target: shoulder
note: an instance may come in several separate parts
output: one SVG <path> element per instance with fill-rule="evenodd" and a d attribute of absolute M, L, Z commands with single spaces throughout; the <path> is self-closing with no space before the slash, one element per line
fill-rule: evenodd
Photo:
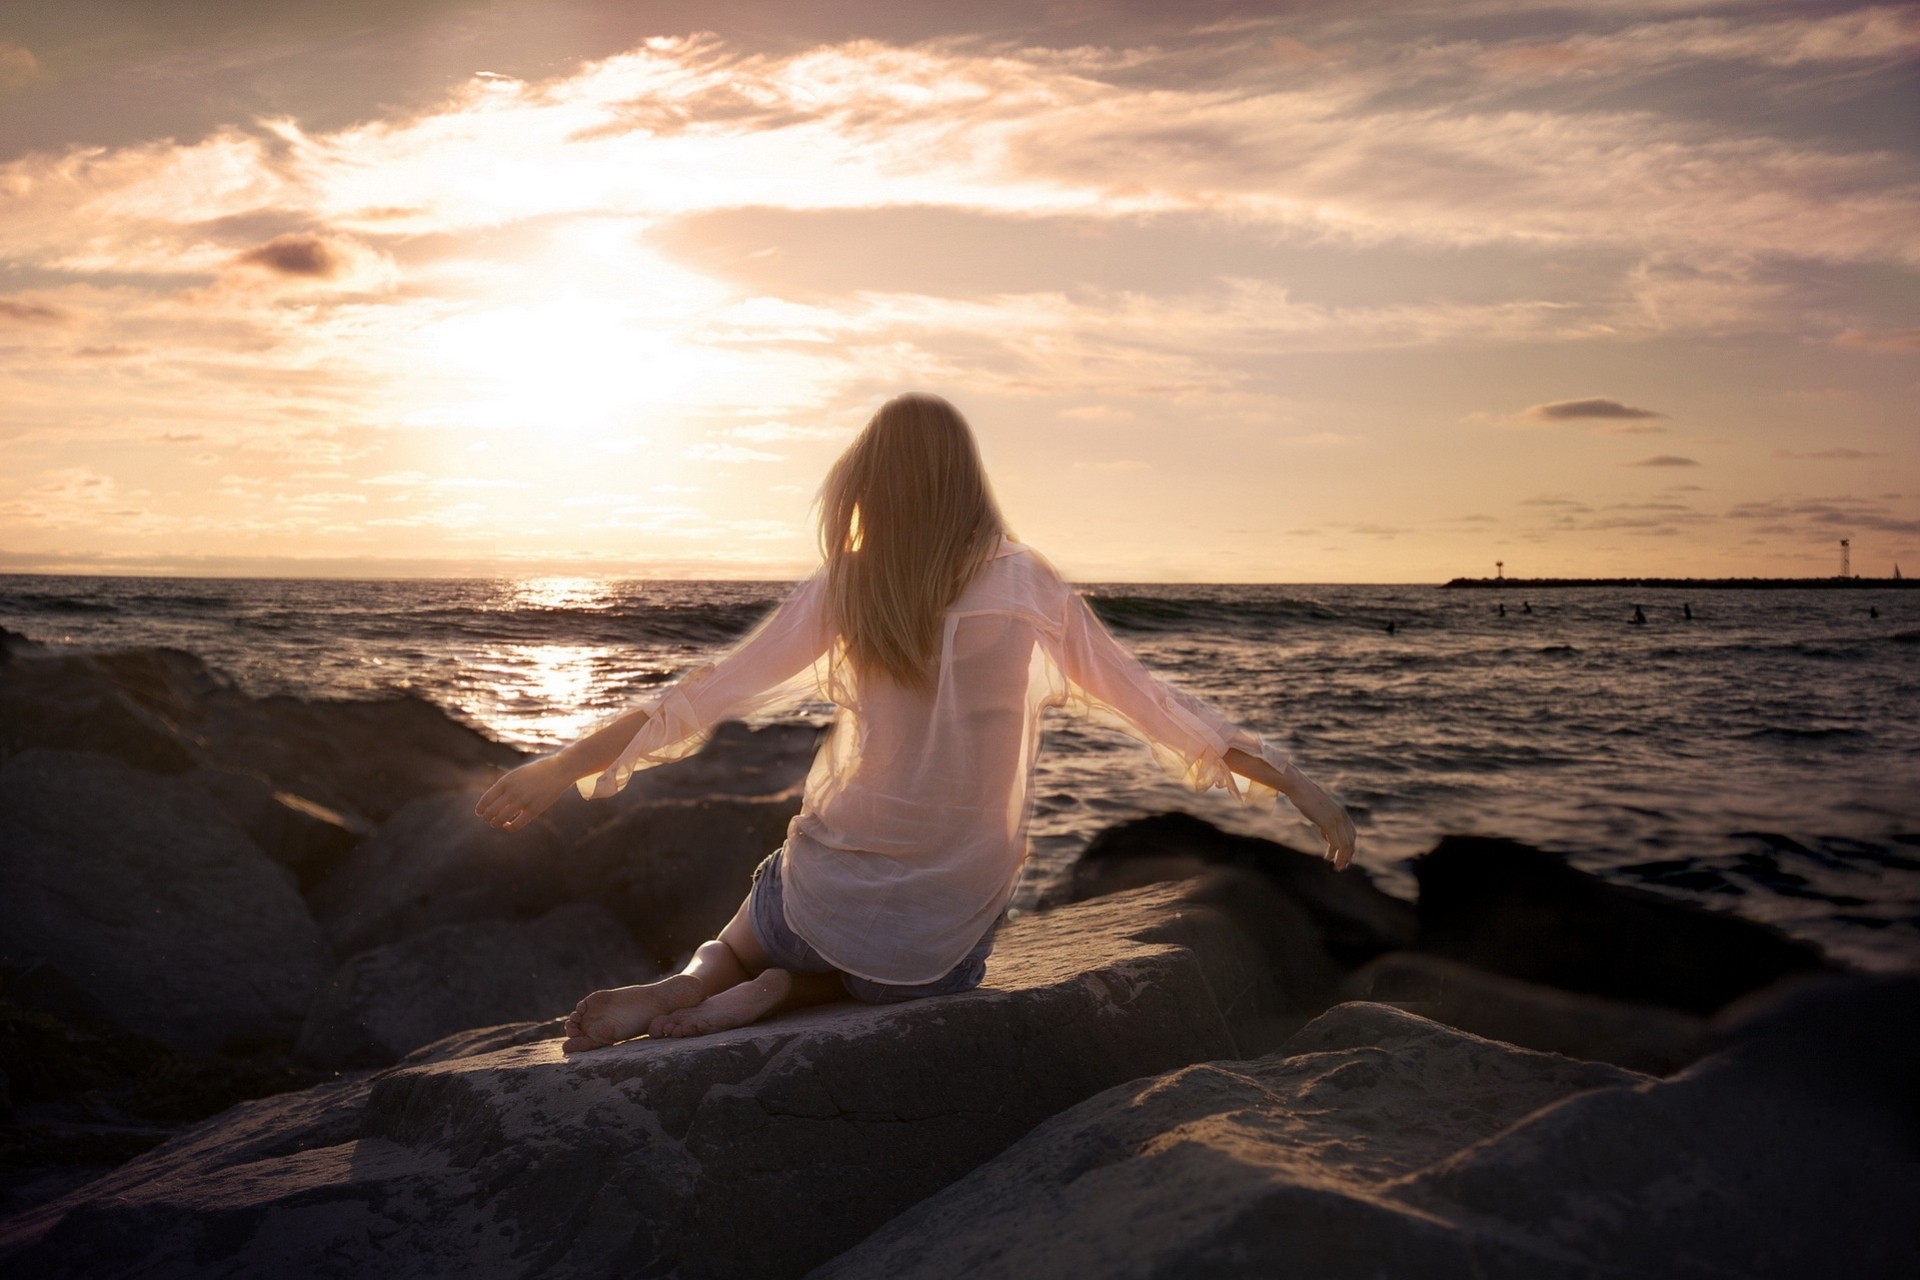
<path fill-rule="evenodd" d="M 994 613 L 1024 616 L 1046 630 L 1057 628 L 1063 616 L 1063 605 L 1073 592 L 1043 555 L 1026 544 L 1003 538 L 1002 543 L 954 603 L 954 611 L 961 614 Z"/>

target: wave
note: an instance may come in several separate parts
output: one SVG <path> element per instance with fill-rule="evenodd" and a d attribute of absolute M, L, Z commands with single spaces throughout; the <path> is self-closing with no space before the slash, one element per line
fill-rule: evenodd
<path fill-rule="evenodd" d="M 66 596 L 31 593 L 0 595 L 0 609 L 15 610 L 31 613 L 88 613 L 107 614 L 121 612 L 117 606 L 103 602 L 84 600 Z"/>
<path fill-rule="evenodd" d="M 1110 594 L 1089 594 L 1085 599 L 1102 621 L 1111 627 L 1132 631 L 1184 630 L 1191 628 L 1263 626 L 1277 624 L 1337 621 L 1343 615 L 1316 601 L 1295 599 L 1226 601 L 1197 596 L 1175 597 Z"/>

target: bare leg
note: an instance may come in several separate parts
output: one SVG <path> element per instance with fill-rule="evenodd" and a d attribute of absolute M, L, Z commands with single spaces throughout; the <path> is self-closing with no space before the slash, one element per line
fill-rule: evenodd
<path fill-rule="evenodd" d="M 829 1002 L 845 997 L 838 973 L 796 973 L 781 969 L 767 969 L 755 978 L 705 999 L 698 1005 L 669 1013 L 657 1021 L 655 1034 L 679 1038 L 708 1034 L 751 1024 L 776 1011 Z"/>
<path fill-rule="evenodd" d="M 744 904 L 718 938 L 702 944 L 681 972 L 653 983 L 593 992 L 581 1001 L 566 1021 L 562 1051 L 572 1053 L 595 1049 L 645 1033 L 659 1036 L 666 1031 L 665 1018 L 676 1011 L 697 1006 L 708 998 L 739 985 L 766 969 L 769 960 L 748 925 Z"/>

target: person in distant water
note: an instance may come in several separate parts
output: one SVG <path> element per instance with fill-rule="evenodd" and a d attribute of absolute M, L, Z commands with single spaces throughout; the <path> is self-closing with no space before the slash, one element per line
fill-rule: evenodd
<path fill-rule="evenodd" d="M 1497 605 L 1497 615 L 1501 617 L 1506 617 L 1506 609 L 1503 601 Z"/>
<path fill-rule="evenodd" d="M 1647 619 L 1641 606 L 1635 604 L 1633 614 L 1629 622 L 1633 625 L 1646 625 Z"/>
<path fill-rule="evenodd" d="M 1523 601 L 1522 612 L 1525 615 L 1530 615 L 1534 612 L 1531 607 L 1530 601 Z"/>
<path fill-rule="evenodd" d="M 1684 620 L 1692 621 L 1693 617 L 1690 602 L 1683 604 L 1683 616 Z"/>
<path fill-rule="evenodd" d="M 1878 619 L 1879 613 L 1877 606 L 1870 606 L 1869 613 L 1871 619 Z"/>
<path fill-rule="evenodd" d="M 780 1009 L 845 997 L 881 1004 L 967 990 L 979 984 L 1023 862 L 1042 709 L 1060 706 L 1141 739 L 1173 777 L 1196 792 L 1223 787 L 1245 801 L 1270 803 L 1283 794 L 1321 831 L 1328 861 L 1343 869 L 1355 854 L 1356 832 L 1347 811 L 1271 743 L 1203 700 L 1156 677 L 1110 634 L 1085 601 L 1037 551 L 1011 537 L 992 495 L 969 424 L 945 399 L 906 394 L 884 404 L 830 470 L 818 495 L 823 564 L 736 645 L 585 738 L 503 775 L 480 799 L 475 812 L 498 829 L 522 831 L 572 786 L 593 799 L 614 795 L 635 771 L 692 754 L 720 721 L 807 696 L 838 705 L 783 843 L 758 866 L 738 913 L 679 973 L 651 983 L 589 993 L 565 1022 L 563 1051 L 589 1051 L 640 1035 L 681 1038 L 746 1025 Z"/>
<path fill-rule="evenodd" d="M 1390 636 L 1396 634 L 1397 624 L 1394 620 L 1388 620 L 1385 625 L 1385 631 Z"/>

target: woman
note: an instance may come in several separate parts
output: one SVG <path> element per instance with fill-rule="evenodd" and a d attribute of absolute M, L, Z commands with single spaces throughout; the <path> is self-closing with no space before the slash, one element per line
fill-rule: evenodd
<path fill-rule="evenodd" d="M 523 829 L 573 784 L 592 799 L 617 793 L 634 771 L 693 753 L 719 721 L 811 693 L 840 707 L 816 757 L 785 843 L 757 868 L 747 899 L 717 939 L 702 944 L 682 972 L 654 983 L 591 993 L 567 1020 L 564 1051 L 587 1051 L 641 1034 L 685 1037 L 748 1024 L 777 1009 L 848 996 L 880 1004 L 976 987 L 1021 866 L 1042 709 L 1057 705 L 1140 738 L 1170 774 L 1197 792 L 1221 786 L 1254 803 L 1284 793 L 1323 834 L 1327 859 L 1343 869 L 1354 854 L 1355 830 L 1344 809 L 1256 734 L 1237 727 L 1211 705 L 1154 677 L 1119 644 L 1044 558 L 1007 535 L 968 426 L 951 404 L 930 395 L 903 395 L 883 405 L 830 471 L 820 495 L 823 566 L 722 659 L 695 667 L 668 689 L 575 744 L 504 775 L 480 800 L 476 813 L 503 830 Z"/>

